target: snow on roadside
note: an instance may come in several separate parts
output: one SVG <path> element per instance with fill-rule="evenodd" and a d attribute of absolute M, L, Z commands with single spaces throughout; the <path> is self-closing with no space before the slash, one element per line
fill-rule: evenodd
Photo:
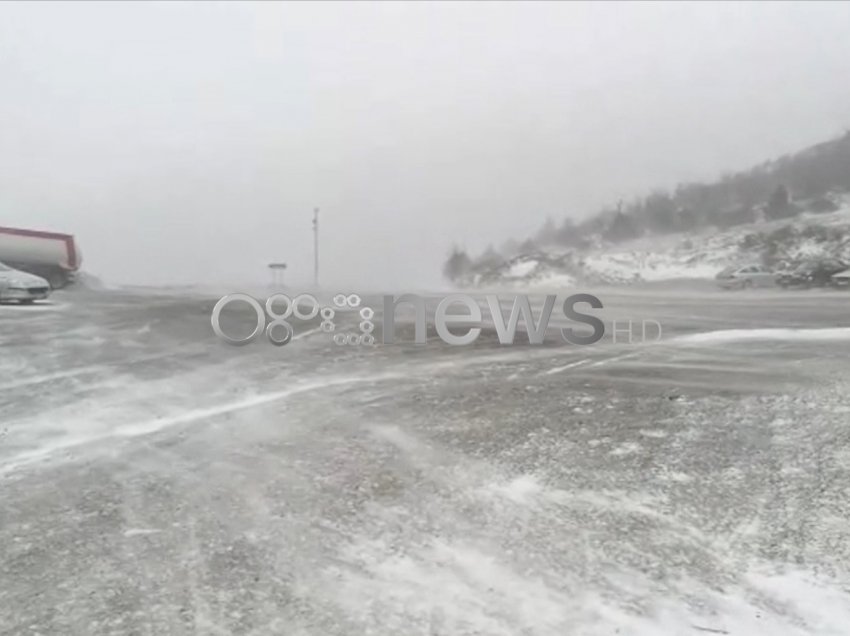
<path fill-rule="evenodd" d="M 776 328 L 740 329 L 721 330 L 690 334 L 679 336 L 668 341 L 673 343 L 692 344 L 720 344 L 739 341 L 814 341 L 818 342 L 829 341 L 850 340 L 850 328 L 836 327 L 838 328 L 814 328 L 808 329 Z"/>

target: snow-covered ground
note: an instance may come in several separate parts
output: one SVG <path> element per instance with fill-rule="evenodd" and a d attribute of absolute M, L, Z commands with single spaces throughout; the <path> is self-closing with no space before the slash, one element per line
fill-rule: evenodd
<path fill-rule="evenodd" d="M 440 346 L 339 347 L 304 323 L 292 345 L 228 347 L 213 337 L 208 318 L 215 299 L 119 294 L 57 294 L 57 304 L 39 308 L 0 307 L 0 480 L 0 545 L 0 633 L 99 634 L 491 635 L 846 634 L 850 619 L 850 483 L 847 296 L 837 292 L 689 293 L 601 290 L 605 320 L 650 317 L 664 323 L 664 339 L 655 345 L 614 343 L 611 334 L 594 346 L 501 347 L 484 337 L 474 348 Z"/>

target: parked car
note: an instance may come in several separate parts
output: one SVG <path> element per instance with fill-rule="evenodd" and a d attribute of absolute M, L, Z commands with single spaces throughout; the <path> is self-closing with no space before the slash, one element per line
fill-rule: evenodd
<path fill-rule="evenodd" d="M 774 286 L 776 283 L 776 278 L 775 274 L 765 267 L 758 265 L 751 265 L 747 266 L 735 266 L 727 268 L 718 273 L 716 277 L 717 284 L 721 287 L 727 289 L 742 289 L 752 287 Z"/>
<path fill-rule="evenodd" d="M 12 300 L 17 301 L 22 304 L 30 304 L 37 300 L 46 299 L 50 293 L 50 286 L 47 280 L 32 274 L 14 269 L 0 262 L 0 302 Z"/>
<path fill-rule="evenodd" d="M 833 275 L 831 278 L 831 282 L 834 287 L 841 288 L 846 288 L 850 287 L 850 269 L 846 269 Z"/>
<path fill-rule="evenodd" d="M 790 272 L 780 274 L 777 280 L 778 284 L 785 288 L 794 286 L 805 287 L 823 287 L 833 283 L 832 279 L 834 275 L 849 269 L 847 264 L 835 259 L 822 259 L 805 262 Z"/>

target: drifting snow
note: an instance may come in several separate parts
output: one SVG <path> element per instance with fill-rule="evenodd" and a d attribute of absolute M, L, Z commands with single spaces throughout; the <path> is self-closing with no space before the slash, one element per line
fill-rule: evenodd
<path fill-rule="evenodd" d="M 52 300 L 44 300 L 29 305 L 25 305 L 9 303 L 4 303 L 0 304 L 0 314 L 7 312 L 26 312 L 31 313 L 49 311 L 60 311 L 68 309 L 66 303 L 58 303 Z"/>
<path fill-rule="evenodd" d="M 565 552 L 558 557 L 572 563 L 574 569 L 542 570 L 531 566 L 541 546 L 528 544 L 526 552 L 500 548 L 497 536 L 466 535 L 428 536 L 409 529 L 396 518 L 400 510 L 376 507 L 371 512 L 381 518 L 382 536 L 361 535 L 338 555 L 338 564 L 323 571 L 323 592 L 369 633 L 454 634 L 468 634 L 561 636 L 567 634 L 619 634 L 637 636 L 658 636 L 662 634 L 763 634 L 839 636 L 850 622 L 850 606 L 835 580 L 799 568 L 777 573 L 765 564 L 750 564 L 735 582 L 719 589 L 688 577 L 666 582 L 662 588 L 646 574 L 610 561 L 589 542 L 580 555 Z M 477 480 L 487 478 L 479 466 L 453 475 L 462 483 L 452 482 L 452 491 L 462 504 L 488 511 L 489 521 L 495 528 L 509 528 L 521 518 L 527 531 L 541 516 L 557 518 L 560 510 L 573 515 L 630 515 L 659 526 L 658 532 L 669 541 L 688 539 L 704 546 L 711 541 L 700 529 L 656 509 L 664 502 L 649 496 L 603 491 L 569 491 L 550 487 L 536 475 L 526 474 L 476 485 Z M 584 583 L 589 563 L 605 563 L 594 585 Z M 735 572 L 740 566 L 733 554 L 724 558 L 717 552 L 718 566 Z M 423 502 L 446 514 L 445 500 Z"/>
<path fill-rule="evenodd" d="M 738 329 L 713 331 L 679 336 L 669 342 L 692 344 L 721 344 L 739 341 L 807 341 L 821 342 L 828 341 L 850 340 L 850 328 L 793 329 L 789 328 L 765 328 L 761 329 Z"/>
<path fill-rule="evenodd" d="M 12 429 L 12 438 L 22 450 L 1 459 L 0 476 L 42 459 L 87 445 L 109 439 L 132 438 L 150 434 L 171 427 L 188 424 L 232 414 L 238 411 L 253 409 L 304 393 L 331 387 L 375 381 L 376 376 L 366 378 L 350 377 L 328 378 L 312 382 L 305 382 L 285 390 L 243 395 L 234 400 L 209 407 L 167 410 L 157 403 L 159 414 L 151 416 L 152 405 L 171 393 L 174 398 L 173 381 L 153 382 L 146 388 L 152 390 L 139 393 L 136 402 L 129 409 L 126 396 L 120 390 L 114 397 L 114 404 L 101 398 L 97 408 L 88 403 L 84 409 L 72 408 L 54 410 L 46 415 L 49 422 L 45 422 L 45 414 L 21 422 Z M 190 393 L 202 394 L 202 387 L 221 382 L 221 378 L 201 375 L 192 378 L 197 384 Z M 120 382 L 106 383 L 102 387 L 121 388 Z M 62 422 L 61 426 L 55 425 L 56 420 Z M 132 385 L 125 385 L 129 391 Z M 381 380 L 392 376 L 386 375 Z"/>

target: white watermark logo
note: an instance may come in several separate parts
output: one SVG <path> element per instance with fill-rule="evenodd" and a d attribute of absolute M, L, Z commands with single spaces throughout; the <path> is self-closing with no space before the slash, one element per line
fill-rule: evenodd
<path fill-rule="evenodd" d="M 440 298 L 432 298 L 410 293 L 399 296 L 384 295 L 381 320 L 375 321 L 376 311 L 371 307 L 364 305 L 360 295 L 339 293 L 333 296 L 332 304 L 324 306 L 312 294 L 301 294 L 293 297 L 280 293 L 269 296 L 263 303 L 248 294 L 234 293 L 222 297 L 213 308 L 211 321 L 214 332 L 227 343 L 236 346 L 243 346 L 253 342 L 263 334 L 273 345 L 284 346 L 292 341 L 295 333 L 291 321 L 308 322 L 320 317 L 318 329 L 330 335 L 337 345 L 375 346 L 378 342 L 373 333 L 378 321 L 381 326 L 381 344 L 395 344 L 397 309 L 405 304 L 413 309 L 414 344 L 427 345 L 427 301 L 437 302 L 432 323 L 440 340 L 448 345 L 461 346 L 473 344 L 485 328 L 492 327 L 501 345 L 515 345 L 520 320 L 524 325 L 527 344 L 542 345 L 552 322 L 558 296 L 546 295 L 536 315 L 528 295 L 516 295 L 506 316 L 502 298 L 496 295 L 485 295 L 483 303 L 467 294 L 453 294 Z M 575 345 L 590 345 L 601 341 L 607 332 L 602 318 L 590 313 L 586 309 L 603 309 L 603 304 L 597 296 L 585 293 L 568 295 L 558 307 L 562 316 L 555 316 L 557 331 L 564 342 Z M 658 320 L 628 320 L 612 321 L 613 343 L 660 341 L 662 329 Z M 239 302 L 247 303 L 256 313 L 256 324 L 251 334 L 243 338 L 236 338 L 225 333 L 221 325 L 221 313 L 228 305 Z M 357 331 L 342 332 L 336 320 L 341 317 L 352 318 L 357 323 Z M 582 330 L 575 329 L 576 324 L 585 325 Z M 485 310 L 490 318 L 485 321 Z"/>

